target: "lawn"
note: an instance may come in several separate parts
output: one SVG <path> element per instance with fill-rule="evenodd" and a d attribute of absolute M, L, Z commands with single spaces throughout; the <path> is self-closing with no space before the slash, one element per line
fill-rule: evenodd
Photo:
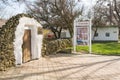
<path fill-rule="evenodd" d="M 93 43 L 92 46 L 92 53 L 95 54 L 109 55 L 120 55 L 120 43 L 114 42 L 105 42 L 103 43 Z M 88 46 L 77 46 L 76 50 L 78 51 L 76 52 L 80 52 L 83 51 L 88 52 Z"/>

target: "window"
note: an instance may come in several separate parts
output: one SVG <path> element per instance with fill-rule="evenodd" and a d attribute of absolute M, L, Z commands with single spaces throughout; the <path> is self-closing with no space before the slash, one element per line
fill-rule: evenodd
<path fill-rule="evenodd" d="M 105 34 L 107 38 L 108 37 L 110 36 L 110 33 L 107 33 Z"/>
<path fill-rule="evenodd" d="M 98 37 L 98 33 L 95 33 L 95 37 Z"/>

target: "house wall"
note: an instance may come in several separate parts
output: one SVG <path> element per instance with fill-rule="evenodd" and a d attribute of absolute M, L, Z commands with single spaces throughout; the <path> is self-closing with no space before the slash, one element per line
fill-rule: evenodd
<path fill-rule="evenodd" d="M 42 43 L 43 35 L 37 35 L 37 29 L 38 27 L 42 27 L 36 20 L 32 18 L 23 17 L 19 19 L 19 23 L 16 29 L 15 34 L 15 38 L 13 43 L 14 45 L 14 52 L 16 63 L 17 64 L 22 64 L 22 51 L 23 37 L 25 29 L 30 29 L 31 31 L 31 46 L 32 50 L 31 48 L 32 52 L 31 50 L 32 54 L 32 59 L 36 59 L 40 57 L 41 52 L 39 52 L 42 47 Z M 33 25 L 31 26 L 29 26 L 29 25 Z M 27 25 L 28 25 L 27 27 L 26 25 Z"/>
<path fill-rule="evenodd" d="M 69 30 L 62 30 L 61 34 L 61 38 L 70 38 L 70 35 Z"/>
<path fill-rule="evenodd" d="M 96 32 L 92 30 L 92 40 L 95 41 L 118 41 L 119 37 L 118 39 L 119 31 L 118 27 L 111 27 L 107 28 L 109 27 L 105 27 L 103 28 L 98 28 L 97 32 L 98 34 L 99 35 L 93 38 L 94 32 Z M 106 33 L 109 33 L 109 37 L 106 37 Z"/>
<path fill-rule="evenodd" d="M 105 27 L 103 28 L 98 28 L 97 32 L 98 34 L 98 36 L 93 38 L 94 32 L 92 28 L 92 40 L 95 41 L 118 41 L 119 39 L 119 31 L 118 27 Z M 63 30 L 61 34 L 62 39 L 63 38 L 68 37 L 70 37 L 69 31 L 67 30 Z M 106 33 L 109 33 L 109 37 L 106 37 Z"/>

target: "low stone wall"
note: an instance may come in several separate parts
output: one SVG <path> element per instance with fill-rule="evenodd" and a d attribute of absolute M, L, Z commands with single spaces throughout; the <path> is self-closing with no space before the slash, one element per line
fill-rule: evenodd
<path fill-rule="evenodd" d="M 51 54 L 55 54 L 60 51 L 70 48 L 72 45 L 72 40 L 70 39 L 60 39 L 54 40 L 44 39 L 43 42 L 42 55 L 43 56 Z"/>

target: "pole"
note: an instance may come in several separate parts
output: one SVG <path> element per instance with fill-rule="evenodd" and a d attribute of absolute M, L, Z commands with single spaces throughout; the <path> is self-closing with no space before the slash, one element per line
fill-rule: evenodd
<path fill-rule="evenodd" d="M 90 36 L 89 39 L 89 53 L 92 53 L 92 0 L 91 1 L 91 7 L 90 11 L 91 13 L 90 22 L 89 26 L 90 24 L 89 29 L 90 34 L 89 32 L 90 35 L 88 36 Z"/>
<path fill-rule="evenodd" d="M 76 18 L 74 21 L 74 35 L 73 40 L 74 52 L 76 52 Z"/>
<path fill-rule="evenodd" d="M 91 30 L 92 26 L 92 19 L 90 19 L 90 23 L 89 26 L 90 24 L 89 29 L 89 35 L 90 33 L 89 37 L 90 35 L 89 40 L 89 53 L 92 53 L 92 28 Z"/>
<path fill-rule="evenodd" d="M 110 6 L 109 4 L 110 10 L 110 27 L 112 24 L 112 1 L 110 0 L 110 4 L 109 2 Z"/>

